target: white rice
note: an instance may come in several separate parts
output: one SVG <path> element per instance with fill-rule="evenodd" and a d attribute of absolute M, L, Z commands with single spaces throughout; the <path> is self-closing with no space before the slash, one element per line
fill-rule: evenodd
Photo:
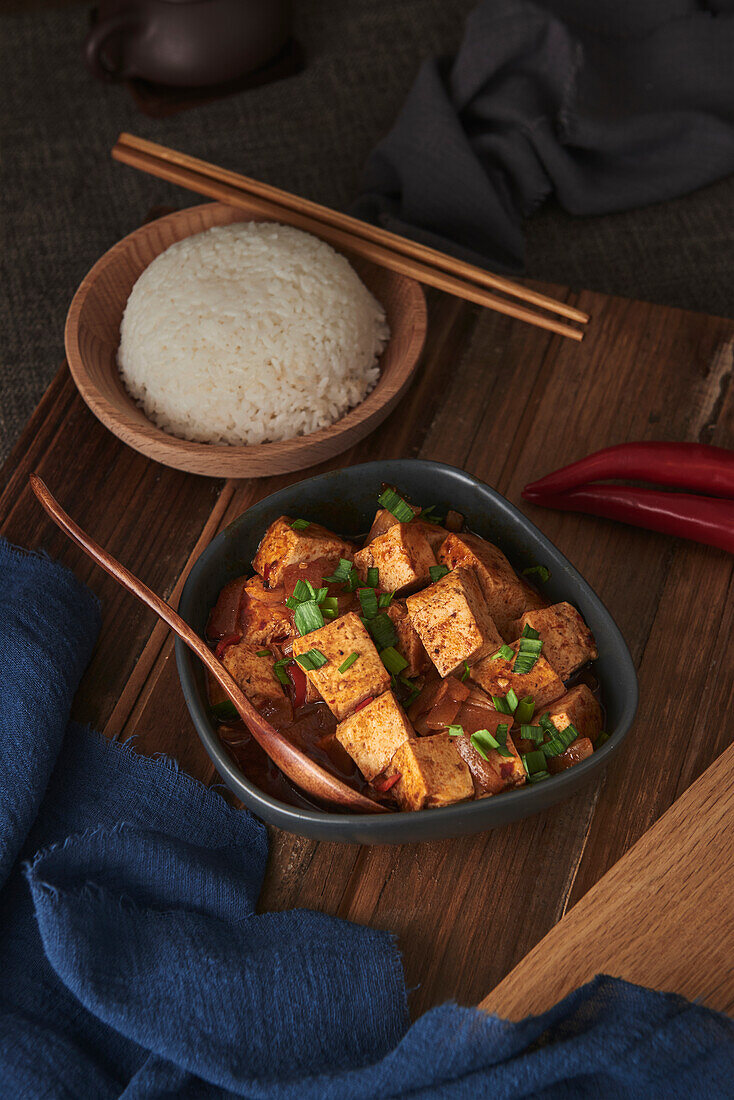
<path fill-rule="evenodd" d="M 123 316 L 118 361 L 124 384 L 151 420 L 167 432 L 193 441 L 238 444 L 283 440 L 330 425 L 365 398 L 379 378 L 377 360 L 389 337 L 384 311 L 345 259 L 317 237 L 277 223 L 242 222 L 193 235 L 169 247 L 146 268 L 133 287 Z"/>

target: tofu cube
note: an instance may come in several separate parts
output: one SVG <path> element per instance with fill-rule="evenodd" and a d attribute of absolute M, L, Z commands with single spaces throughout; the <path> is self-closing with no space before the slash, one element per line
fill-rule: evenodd
<path fill-rule="evenodd" d="M 416 810 L 447 805 L 472 798 L 474 793 L 474 786 L 470 770 L 459 754 L 450 736 L 444 732 L 432 736 L 408 739 L 398 749 L 386 771 L 387 778 L 399 772 L 400 778 L 391 789 L 403 810 Z"/>
<path fill-rule="evenodd" d="M 400 599 L 392 601 L 386 612 L 393 623 L 398 639 L 396 647 L 398 651 L 408 663 L 407 668 L 402 672 L 405 677 L 414 677 L 430 667 L 430 662 L 424 646 L 409 617 L 405 601 Z"/>
<path fill-rule="evenodd" d="M 252 565 L 263 579 L 266 587 L 272 589 L 283 583 L 283 572 L 287 566 L 303 562 L 309 562 L 321 558 L 327 559 L 333 567 L 337 566 L 340 558 L 353 560 L 355 546 L 318 524 L 310 523 L 304 530 L 294 530 L 292 526 L 293 520 L 287 516 L 282 516 L 273 522 L 267 530 L 261 541 Z"/>
<path fill-rule="evenodd" d="M 438 552 L 439 561 L 454 570 L 460 567 L 474 569 L 484 595 L 489 613 L 504 640 L 510 641 L 518 636 L 509 625 L 521 615 L 527 605 L 527 587 L 516 574 L 506 557 L 497 547 L 478 536 L 466 533 L 458 534 L 449 533 Z"/>
<path fill-rule="evenodd" d="M 421 591 L 407 598 L 406 604 L 410 618 L 431 660 L 442 677 L 460 668 L 464 661 L 473 662 L 502 645 L 502 639 L 490 615 L 477 577 L 473 570 L 459 567 Z"/>
<path fill-rule="evenodd" d="M 550 605 L 548 600 L 539 592 L 524 578 L 519 577 L 524 596 L 524 603 L 523 612 L 530 610 L 546 608 Z"/>
<path fill-rule="evenodd" d="M 513 650 L 512 659 L 486 657 L 471 668 L 470 678 L 488 694 L 494 696 L 504 696 L 512 688 L 520 699 L 531 694 L 535 700 L 536 715 L 540 708 L 562 696 L 565 689 L 561 679 L 545 658 L 541 655 L 536 662 L 530 672 L 523 674 L 513 672 L 512 667 L 520 644 L 519 640 L 510 645 Z"/>
<path fill-rule="evenodd" d="M 280 707 L 285 698 L 282 688 L 274 672 L 274 658 L 265 656 L 257 656 L 261 646 L 243 641 L 237 644 L 229 646 L 225 651 L 222 660 L 224 666 L 249 700 L 259 709 L 266 704 L 274 703 Z"/>
<path fill-rule="evenodd" d="M 338 721 L 342 721 L 361 703 L 370 697 L 378 697 L 390 688 L 390 677 L 367 630 L 356 613 L 350 612 L 332 622 L 293 641 L 293 657 L 316 648 L 327 658 L 327 663 L 319 668 L 307 671 L 306 676 L 323 698 Z M 360 656 L 344 673 L 338 672 L 339 668 L 354 651 Z"/>
<path fill-rule="evenodd" d="M 576 670 L 589 661 L 597 658 L 598 653 L 593 635 L 575 607 L 563 601 L 543 609 L 526 611 L 514 625 L 515 637 L 519 637 L 524 627 L 528 625 L 537 631 L 543 643 L 542 654 L 562 679 L 567 680 Z"/>
<path fill-rule="evenodd" d="M 384 534 L 392 527 L 400 522 L 388 509 L 382 508 L 378 508 L 365 541 L 365 543 L 370 543 L 376 538 Z M 418 508 L 411 505 L 412 510 L 416 515 L 419 511 Z"/>
<path fill-rule="evenodd" d="M 291 637 L 294 629 L 292 613 L 285 605 L 285 592 L 283 591 L 283 602 L 273 603 L 273 593 L 265 589 L 263 580 L 259 575 L 248 580 L 244 588 L 240 604 L 238 625 L 242 632 L 244 641 L 261 646 L 275 640 L 284 641 Z"/>
<path fill-rule="evenodd" d="M 375 567 L 379 570 L 379 587 L 385 591 L 400 593 L 414 590 L 430 581 L 429 568 L 437 564 L 435 555 L 422 529 L 414 522 L 396 523 L 354 555 L 354 563 L 363 581 L 367 579 L 367 569 Z"/>
<path fill-rule="evenodd" d="M 587 738 L 594 743 L 602 728 L 602 712 L 600 704 L 586 684 L 579 684 L 546 708 L 549 717 L 559 731 L 573 725 L 578 732 L 580 738 Z"/>
<path fill-rule="evenodd" d="M 366 780 L 370 781 L 385 770 L 399 747 L 409 738 L 415 736 L 405 713 L 392 692 L 387 691 L 337 725 L 335 736 L 352 758 Z"/>

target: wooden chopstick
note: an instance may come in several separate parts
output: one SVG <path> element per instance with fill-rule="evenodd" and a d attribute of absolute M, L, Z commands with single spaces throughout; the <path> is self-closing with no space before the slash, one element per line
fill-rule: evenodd
<path fill-rule="evenodd" d="M 498 290 L 526 302 L 581 323 L 589 322 L 589 315 L 573 307 L 429 247 L 361 220 L 243 175 L 128 133 L 124 132 L 119 135 L 116 147 L 125 146 L 199 173 L 290 209 L 316 218 L 320 221 L 386 247 L 451 274 L 494 290 Z"/>
<path fill-rule="evenodd" d="M 504 290 L 507 286 L 521 299 L 579 320 L 588 321 L 588 315 L 494 275 L 393 234 L 301 198 L 175 152 L 126 134 L 121 134 L 111 153 L 114 159 L 200 194 L 279 222 L 291 225 L 317 235 L 336 246 L 443 291 L 544 329 L 578 340 L 583 339 L 583 331 L 491 294 L 474 283 L 451 273 L 454 269 L 468 270 Z M 361 234 L 365 230 L 375 232 L 397 242 L 439 257 L 442 264 L 441 270 Z M 189 166 L 188 162 L 204 165 L 209 174 Z M 329 220 L 322 220 L 313 210 L 329 216 Z M 360 228 L 359 235 L 351 229 L 352 224 Z M 342 220 L 350 226 L 345 229 Z"/>

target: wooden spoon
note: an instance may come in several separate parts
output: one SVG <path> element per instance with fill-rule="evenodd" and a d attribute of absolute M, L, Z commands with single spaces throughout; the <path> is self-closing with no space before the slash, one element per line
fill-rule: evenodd
<path fill-rule="evenodd" d="M 388 812 L 386 807 L 361 794 L 329 773 L 292 744 L 259 713 L 205 643 L 169 605 L 96 543 L 66 514 L 39 476 L 30 474 L 31 488 L 44 509 L 57 525 L 91 558 L 121 585 L 157 614 L 170 628 L 202 661 L 227 694 L 258 744 L 288 778 L 302 790 L 320 800 L 365 813 Z"/>

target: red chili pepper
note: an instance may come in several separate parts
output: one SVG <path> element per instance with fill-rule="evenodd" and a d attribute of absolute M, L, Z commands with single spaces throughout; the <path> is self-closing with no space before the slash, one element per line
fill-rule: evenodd
<path fill-rule="evenodd" d="M 242 636 L 240 633 L 234 633 L 225 636 L 217 644 L 214 651 L 216 657 L 221 660 L 226 650 L 230 646 L 239 642 Z"/>
<path fill-rule="evenodd" d="M 524 498 L 543 507 L 587 513 L 612 519 L 679 537 L 690 539 L 734 553 L 734 501 L 695 495 L 660 491 L 628 486 L 604 485 L 589 485 L 561 493 L 548 494 L 527 487 L 522 494 Z"/>
<path fill-rule="evenodd" d="M 397 772 L 387 778 L 383 779 L 377 779 L 372 781 L 372 785 L 377 792 L 384 793 L 388 791 L 398 782 L 401 777 L 401 772 Z"/>
<path fill-rule="evenodd" d="M 554 472 L 541 479 L 526 486 L 526 492 L 549 494 L 568 491 L 594 481 L 610 479 L 634 479 L 696 491 L 707 495 L 734 499 L 734 451 L 719 447 L 689 442 L 633 442 L 605 448 Z"/>
<path fill-rule="evenodd" d="M 292 699 L 294 710 L 304 705 L 306 701 L 307 687 L 307 678 L 304 671 L 295 661 L 286 666 L 285 670 L 291 682 L 292 690 Z"/>
<path fill-rule="evenodd" d="M 374 696 L 368 696 L 367 698 L 357 705 L 354 709 L 355 713 L 362 709 L 374 700 Z"/>

